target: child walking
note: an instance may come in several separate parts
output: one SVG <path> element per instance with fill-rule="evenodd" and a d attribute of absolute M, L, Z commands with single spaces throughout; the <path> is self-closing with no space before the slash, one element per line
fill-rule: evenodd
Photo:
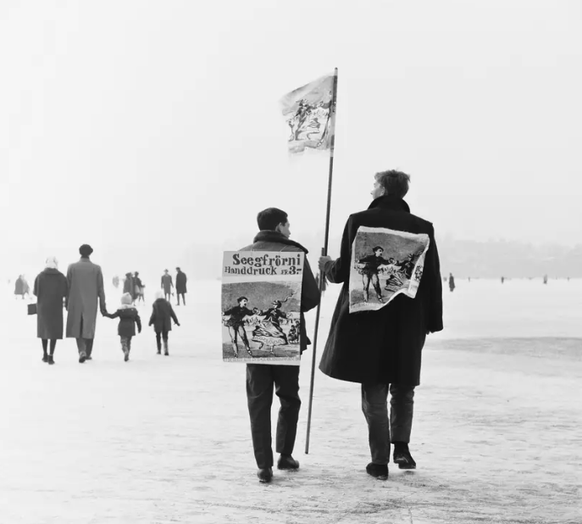
<path fill-rule="evenodd" d="M 136 334 L 135 329 L 136 323 L 137 325 L 138 333 L 141 333 L 141 321 L 137 309 L 132 306 L 133 299 L 130 293 L 124 293 L 121 298 L 121 306 L 115 313 L 111 314 L 107 313 L 106 316 L 111 319 L 115 318 L 119 318 L 118 332 L 120 339 L 125 362 L 129 361 L 129 355 L 131 348 L 131 343 L 132 337 Z"/>
<path fill-rule="evenodd" d="M 168 340 L 168 334 L 171 329 L 171 321 L 173 318 L 175 325 L 180 326 L 180 324 L 171 305 L 164 297 L 164 292 L 160 290 L 155 293 L 156 299 L 153 304 L 152 313 L 149 322 L 149 326 L 154 326 L 156 336 L 157 350 L 157 354 L 161 354 L 162 339 L 163 340 L 164 352 L 165 357 L 169 355 Z"/>

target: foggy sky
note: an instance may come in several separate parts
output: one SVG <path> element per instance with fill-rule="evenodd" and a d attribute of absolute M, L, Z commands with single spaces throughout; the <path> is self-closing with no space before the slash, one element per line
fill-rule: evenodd
<path fill-rule="evenodd" d="M 41 267 L 46 256 L 55 253 L 64 264 L 76 260 L 79 244 L 92 243 L 96 259 L 120 270 L 175 268 L 193 245 L 203 246 L 203 253 L 238 248 L 253 241 L 258 210 L 272 205 L 289 212 L 293 239 L 324 233 L 328 159 L 324 153 L 289 159 L 286 149 L 287 128 L 277 106 L 281 95 L 339 67 L 337 130 L 331 232 L 340 235 L 348 215 L 369 205 L 374 172 L 397 167 L 412 175 L 408 200 L 413 212 L 433 222 L 438 236 L 571 243 L 582 242 L 580 139 L 582 135 L 582 9 L 579 1 L 363 1 L 357 2 L 256 0 L 215 2 L 126 0 L 83 2 L 4 0 L 0 5 L 0 216 L 2 227 L 3 267 Z"/>

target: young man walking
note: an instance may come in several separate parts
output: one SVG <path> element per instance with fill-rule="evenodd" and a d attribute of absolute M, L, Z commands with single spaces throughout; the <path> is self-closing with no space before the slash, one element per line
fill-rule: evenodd
<path fill-rule="evenodd" d="M 272 478 L 273 456 L 271 430 L 271 409 L 274 390 L 281 403 L 278 418 L 276 436 L 276 452 L 280 454 L 277 464 L 278 469 L 299 469 L 299 462 L 292 457 L 296 437 L 298 417 L 301 403 L 298 392 L 299 388 L 299 366 L 255 364 L 247 364 L 246 387 L 254 453 L 258 469 L 257 475 L 261 483 L 269 483 Z M 260 212 L 257 217 L 259 231 L 251 245 L 244 247 L 240 251 L 258 251 L 303 252 L 307 255 L 308 251 L 301 244 L 290 240 L 290 226 L 287 213 L 277 208 L 269 208 Z M 319 290 L 308 262 L 305 257 L 302 286 L 300 342 L 301 353 L 305 350 L 310 342 L 307 336 L 303 314 L 318 305 L 320 298 Z"/>

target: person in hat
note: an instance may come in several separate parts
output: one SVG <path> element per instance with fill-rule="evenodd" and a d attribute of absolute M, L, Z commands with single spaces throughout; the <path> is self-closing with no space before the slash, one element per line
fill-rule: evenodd
<path fill-rule="evenodd" d="M 172 277 L 169 273 L 168 269 L 164 269 L 164 274 L 161 278 L 161 288 L 163 289 L 165 301 L 166 300 L 170 303 L 171 291 L 174 286 Z"/>
<path fill-rule="evenodd" d="M 75 338 L 79 354 L 79 362 L 83 363 L 87 360 L 92 360 L 92 353 L 95 334 L 98 304 L 102 315 L 107 315 L 102 271 L 100 266 L 92 262 L 89 258 L 93 251 L 90 245 L 84 244 L 78 249 L 81 256 L 79 261 L 69 265 L 67 272 L 68 294 L 66 301 L 67 315 L 66 338 Z"/>
<path fill-rule="evenodd" d="M 37 299 L 37 337 L 41 339 L 43 352 L 42 361 L 51 365 L 54 364 L 54 354 L 57 341 L 63 338 L 63 302 L 67 295 L 68 289 L 67 278 L 58 269 L 58 260 L 53 256 L 46 258 L 45 269 L 35 277 L 33 292 Z M 50 353 L 47 351 L 50 339 Z"/>

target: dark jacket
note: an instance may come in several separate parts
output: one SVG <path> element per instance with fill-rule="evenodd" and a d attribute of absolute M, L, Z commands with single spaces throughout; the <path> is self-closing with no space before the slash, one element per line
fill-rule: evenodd
<path fill-rule="evenodd" d="M 305 319 L 303 313 L 312 309 L 318 305 L 320 300 L 320 293 L 306 256 L 305 261 L 302 284 L 301 309 L 300 319 L 301 323 L 300 336 L 300 348 L 302 353 L 311 342 L 308 337 L 305 325 Z M 308 250 L 300 244 L 289 239 L 277 231 L 266 230 L 260 232 L 254 237 L 254 243 L 239 250 L 242 251 L 261 251 L 304 252 L 307 256 Z"/>
<path fill-rule="evenodd" d="M 176 281 L 175 285 L 176 293 L 187 293 L 187 286 L 186 288 L 187 277 L 185 273 L 181 271 L 177 273 L 176 277 Z"/>
<path fill-rule="evenodd" d="M 332 283 L 344 283 L 332 319 L 329 334 L 320 364 L 321 371 L 330 377 L 358 383 L 394 383 L 417 386 L 420 382 L 421 355 L 427 333 L 443 330 L 442 311 L 442 286 L 438 253 L 432 224 L 410 213 L 410 209 L 404 200 L 388 196 L 383 196 L 374 200 L 366 211 L 352 214 L 347 221 L 342 238 L 340 258 L 325 265 L 325 274 Z M 381 227 L 418 234 L 424 233 L 429 235 L 430 244 L 426 256 L 423 274 L 415 299 L 400 294 L 380 310 L 349 314 L 349 281 L 351 250 L 357 230 L 360 225 L 372 227 Z"/>
<path fill-rule="evenodd" d="M 37 338 L 54 340 L 63 338 L 64 323 L 63 318 L 64 299 L 68 293 L 68 286 L 66 276 L 56 269 L 47 268 L 38 275 L 35 280 L 33 292 L 37 299 Z"/>
<path fill-rule="evenodd" d="M 137 309 L 131 306 L 129 307 L 125 307 L 119 308 L 114 314 L 107 314 L 108 317 L 112 319 L 116 318 L 120 318 L 118 329 L 118 335 L 124 337 L 136 336 L 135 326 L 137 323 L 138 331 L 141 332 L 141 321 Z"/>
<path fill-rule="evenodd" d="M 163 298 L 159 298 L 153 303 L 152 312 L 149 322 L 149 326 L 153 325 L 156 332 L 167 332 L 171 331 L 171 320 L 174 320 L 175 324 L 180 324 L 170 303 Z"/>

